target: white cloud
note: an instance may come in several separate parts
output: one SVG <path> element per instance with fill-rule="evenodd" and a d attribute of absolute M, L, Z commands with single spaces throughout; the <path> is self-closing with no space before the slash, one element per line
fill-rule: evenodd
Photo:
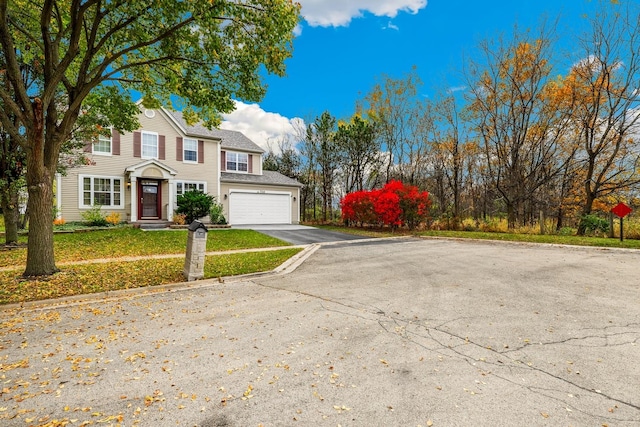
<path fill-rule="evenodd" d="M 241 132 L 246 136 L 265 150 L 269 150 L 270 145 L 277 152 L 277 142 L 293 138 L 295 142 L 297 129 L 304 128 L 304 121 L 299 118 L 287 118 L 277 113 L 267 112 L 262 109 L 258 104 L 247 104 L 240 101 L 235 101 L 236 109 L 231 113 L 222 115 L 223 120 L 220 126 L 221 129 L 232 130 Z"/>
<path fill-rule="evenodd" d="M 461 91 L 465 91 L 467 88 L 468 87 L 463 85 L 461 86 L 455 86 L 451 87 L 446 91 L 449 93 L 453 93 Z"/>
<path fill-rule="evenodd" d="M 383 29 L 389 29 L 399 31 L 399 27 L 391 22 L 390 20 L 388 24 L 385 28 L 384 26 Z"/>
<path fill-rule="evenodd" d="M 604 62 L 597 56 L 592 54 L 578 61 L 573 64 L 573 69 L 583 69 L 583 71 L 590 70 L 595 73 L 601 73 L 605 67 L 609 69 L 609 71 L 617 71 L 622 68 L 624 68 L 624 62 L 619 60 L 615 60 L 617 61 L 611 65 L 606 63 L 606 57 Z"/>
<path fill-rule="evenodd" d="M 401 11 L 415 14 L 427 6 L 427 0 L 315 0 L 301 0 L 302 8 L 301 14 L 309 25 L 327 27 L 332 26 L 336 27 L 341 26 L 347 26 L 353 18 L 361 17 L 365 11 L 371 13 L 376 16 L 384 16 L 393 18 Z"/>

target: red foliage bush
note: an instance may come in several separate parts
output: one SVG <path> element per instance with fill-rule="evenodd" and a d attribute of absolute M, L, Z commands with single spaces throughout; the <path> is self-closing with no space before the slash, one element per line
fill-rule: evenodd
<path fill-rule="evenodd" d="M 374 206 L 374 210 L 380 222 L 386 225 L 389 225 L 394 227 L 402 225 L 401 216 L 402 212 L 400 206 L 400 197 L 396 193 L 387 191 L 383 188 L 379 193 L 375 199 Z"/>
<path fill-rule="evenodd" d="M 377 218 L 374 209 L 374 199 L 369 191 L 359 191 L 357 192 L 347 194 L 341 201 L 341 206 L 343 218 L 361 225 L 369 223 L 377 223 Z"/>
<path fill-rule="evenodd" d="M 428 192 L 420 192 L 417 187 L 404 184 L 398 181 L 390 181 L 381 190 L 365 191 L 360 191 L 348 194 L 341 200 L 342 216 L 344 220 L 354 222 L 361 225 L 366 224 L 375 224 L 386 225 L 394 227 L 406 225 L 409 229 L 413 229 L 428 218 L 429 209 L 431 204 Z"/>

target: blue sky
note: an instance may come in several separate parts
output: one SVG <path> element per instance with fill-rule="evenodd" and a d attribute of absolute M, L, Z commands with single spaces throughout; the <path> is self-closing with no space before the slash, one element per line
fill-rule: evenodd
<path fill-rule="evenodd" d="M 415 67 L 424 84 L 422 94 L 429 97 L 437 88 L 462 86 L 463 58 L 476 55 L 478 41 L 510 33 L 516 23 L 521 28 L 535 28 L 542 19 L 558 20 L 557 33 L 562 51 L 570 52 L 578 34 L 585 29 L 585 15 L 593 15 L 597 0 L 314 0 L 301 0 L 303 20 L 299 25 L 292 58 L 287 61 L 287 77 L 267 77 L 268 93 L 260 104 L 237 103 L 237 111 L 224 117 L 223 128 L 241 131 L 264 147 L 292 132 L 295 125 L 312 120 L 326 110 L 338 118 L 347 118 L 353 114 L 356 100 L 361 99 L 384 74 L 398 79 Z"/>

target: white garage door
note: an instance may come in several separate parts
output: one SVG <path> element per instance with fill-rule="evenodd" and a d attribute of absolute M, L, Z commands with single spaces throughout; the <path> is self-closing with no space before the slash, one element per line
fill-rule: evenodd
<path fill-rule="evenodd" d="M 229 200 L 230 224 L 291 224 L 291 196 L 287 194 L 254 193 L 230 192 Z"/>

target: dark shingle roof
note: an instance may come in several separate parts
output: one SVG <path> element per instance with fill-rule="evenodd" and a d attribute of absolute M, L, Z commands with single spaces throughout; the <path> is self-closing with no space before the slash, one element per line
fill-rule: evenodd
<path fill-rule="evenodd" d="M 182 112 L 163 109 L 189 136 L 217 139 L 221 140 L 221 146 L 222 148 L 260 153 L 264 153 L 264 150 L 240 132 L 228 130 L 216 129 L 208 129 L 200 123 L 193 125 L 189 125 L 183 117 Z"/>
<path fill-rule="evenodd" d="M 261 154 L 265 152 L 264 150 L 252 141 L 242 133 L 237 131 L 223 130 L 216 130 L 222 135 L 221 138 L 222 139 L 221 146 L 222 148 L 233 149 L 256 152 Z"/>
<path fill-rule="evenodd" d="M 263 175 L 257 175 L 226 172 L 221 172 L 221 182 L 232 182 L 250 184 L 274 185 L 281 186 L 289 186 L 302 187 L 302 184 L 296 180 L 288 177 L 278 172 L 272 171 L 263 171 Z"/>

